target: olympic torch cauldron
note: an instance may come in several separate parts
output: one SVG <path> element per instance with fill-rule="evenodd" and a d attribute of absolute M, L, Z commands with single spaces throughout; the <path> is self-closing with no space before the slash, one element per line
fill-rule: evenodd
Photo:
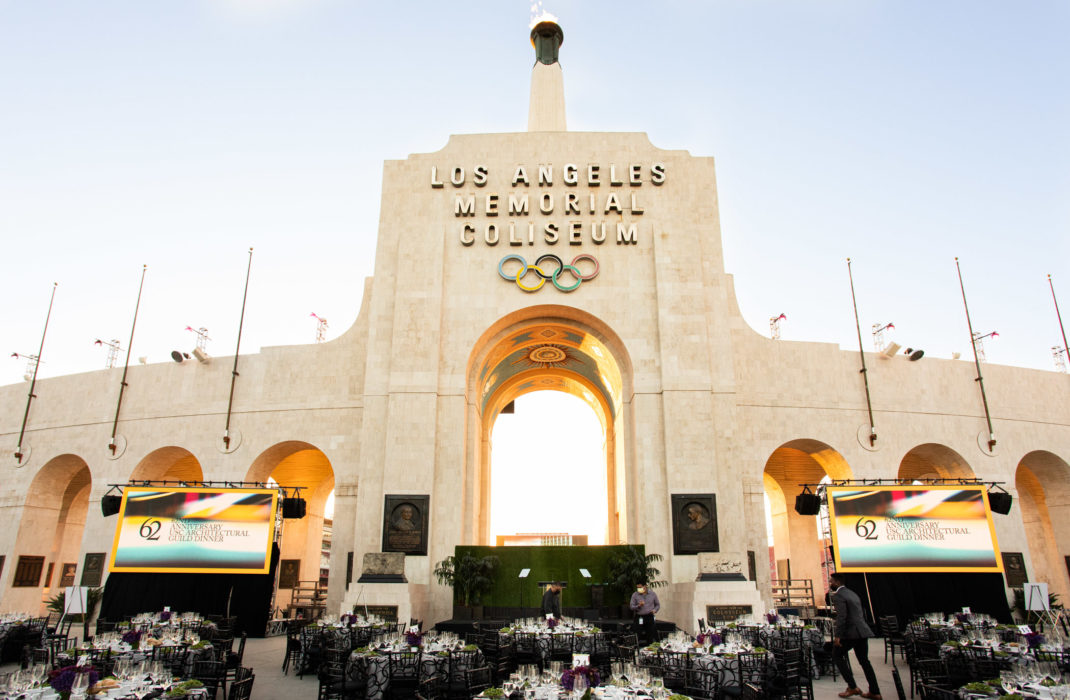
<path fill-rule="evenodd" d="M 544 17 L 537 20 L 530 33 L 531 42 L 536 52 L 537 61 L 547 65 L 551 65 L 558 62 L 559 49 L 563 41 L 563 32 L 557 21 Z"/>

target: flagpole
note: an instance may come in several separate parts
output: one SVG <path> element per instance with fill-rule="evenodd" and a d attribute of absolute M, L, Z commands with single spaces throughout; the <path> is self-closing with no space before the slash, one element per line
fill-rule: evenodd
<path fill-rule="evenodd" d="M 233 399 L 236 379 L 239 375 L 238 370 L 237 372 L 241 338 L 243 326 L 249 280 L 251 271 L 251 263 L 253 250 L 250 246 L 246 278 L 240 317 L 237 341 L 232 372 L 232 378 L 229 397 L 225 429 L 223 438 L 224 448 L 229 449 L 231 440 L 229 430 L 231 422 Z"/>
<path fill-rule="evenodd" d="M 109 451 L 115 456 L 116 451 L 116 444 L 115 440 L 117 432 L 117 426 L 124 394 L 127 383 L 126 381 L 127 377 L 134 335 L 146 271 L 148 266 L 143 264 L 143 267 L 131 329 L 130 338 L 128 344 L 127 353 L 120 385 L 120 390 L 111 435 L 108 446 Z"/>
<path fill-rule="evenodd" d="M 997 443 L 994 433 L 988 404 L 981 371 L 976 342 L 972 328 L 972 323 L 969 312 L 965 294 L 963 281 L 958 257 L 956 255 L 955 262 L 957 271 L 969 330 L 977 374 L 976 380 L 980 387 L 989 435 L 988 446 L 990 453 Z"/>
<path fill-rule="evenodd" d="M 870 392 L 868 381 L 868 372 L 866 366 L 857 307 L 851 263 L 851 259 L 847 257 L 847 264 L 849 275 L 853 307 L 856 323 L 856 330 L 858 338 L 859 349 L 862 367 L 860 371 L 863 377 L 867 404 L 868 415 L 871 429 L 870 430 L 869 439 L 871 446 L 874 446 L 877 439 L 877 433 L 874 423 Z"/>
<path fill-rule="evenodd" d="M 24 454 L 22 450 L 25 430 L 32 401 L 35 396 L 34 392 L 37 375 L 43 351 L 43 347 L 48 327 L 55 294 L 58 283 L 54 283 L 42 336 L 33 372 L 27 401 L 17 446 L 14 456 L 17 462 L 21 465 Z"/>
<path fill-rule="evenodd" d="M 1059 324 L 1064 346 L 1063 350 L 1069 360 L 1070 358 L 1070 350 L 1068 350 L 1067 342 L 1067 338 L 1058 305 L 1057 299 L 1055 294 L 1051 277 L 1051 273 L 1047 275 L 1049 286 L 1051 290 Z"/>

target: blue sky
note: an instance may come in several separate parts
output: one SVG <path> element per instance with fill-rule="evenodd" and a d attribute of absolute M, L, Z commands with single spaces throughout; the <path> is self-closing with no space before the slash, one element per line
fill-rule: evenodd
<path fill-rule="evenodd" d="M 52 281 L 60 283 L 41 376 L 102 369 L 105 353 L 91 344 L 96 337 L 126 340 L 142 263 L 150 265 L 133 353 L 158 363 L 195 340 L 185 326 L 207 326 L 212 355 L 233 353 L 248 246 L 256 247 L 242 349 L 313 341 L 312 311 L 330 320 L 329 338 L 344 332 L 358 313 L 363 279 L 372 273 L 383 160 L 440 149 L 451 133 L 524 131 L 533 52 L 527 39 L 530 3 L 505 1 L 360 3 L 323 0 L 248 0 L 0 2 L 0 243 L 4 252 L 1 384 L 22 382 L 24 364 L 5 355 L 36 352 Z M 857 346 L 844 258 L 852 256 L 866 348 L 872 322 L 895 322 L 894 340 L 941 358 L 970 350 L 953 258 L 960 255 L 976 330 L 1001 334 L 986 345 L 989 362 L 1052 370 L 1051 346 L 1061 342 L 1046 276 L 1050 272 L 1070 322 L 1070 3 L 862 1 L 574 2 L 545 2 L 566 32 L 561 53 L 570 130 L 647 132 L 655 145 L 716 157 L 726 269 L 734 275 L 741 311 L 757 332 L 768 333 L 768 317 L 786 312 L 783 338 Z"/>

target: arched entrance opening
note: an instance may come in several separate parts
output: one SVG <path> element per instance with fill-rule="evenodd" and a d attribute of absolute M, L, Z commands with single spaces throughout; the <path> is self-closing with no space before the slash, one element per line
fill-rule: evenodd
<path fill-rule="evenodd" d="M 915 447 L 906 453 L 901 461 L 898 473 L 899 480 L 924 481 L 928 479 L 972 479 L 977 476 L 964 458 L 954 450 L 944 445 L 933 443 L 926 443 Z"/>
<path fill-rule="evenodd" d="M 1070 464 L 1052 453 L 1045 451 L 1034 451 L 1025 455 L 1018 464 L 1015 475 L 1015 485 L 1018 497 L 1017 503 L 1021 516 L 1029 549 L 1031 565 L 1029 580 L 1048 583 L 1050 592 L 1060 595 L 1060 600 L 1066 600 L 1070 592 L 1070 579 L 1064 557 L 1070 555 L 1070 534 L 1066 525 L 1070 520 Z M 1053 528 L 1053 523 L 1063 523 L 1060 528 Z"/>
<path fill-rule="evenodd" d="M 491 542 L 495 544 L 585 543 L 593 545 L 605 544 L 607 537 L 607 500 L 604 416 L 581 398 L 560 391 L 537 391 L 520 396 L 513 401 L 514 409 L 512 413 L 499 413 L 492 430 L 491 463 Z M 540 439 L 552 435 L 552 440 Z"/>
<path fill-rule="evenodd" d="M 16 568 L 11 578 L 11 587 L 3 595 L 2 609 L 8 611 L 44 611 L 44 603 L 61 584 L 73 585 L 87 513 L 92 480 L 87 463 L 76 455 L 66 454 L 51 459 L 36 474 L 30 486 L 24 506 L 12 559 L 9 565 Z M 68 582 L 62 581 L 65 571 L 68 575 Z"/>
<path fill-rule="evenodd" d="M 168 481 L 187 482 L 203 480 L 203 473 L 199 460 L 189 451 L 179 446 L 168 446 L 154 450 L 141 459 L 129 477 L 129 481 Z"/>
<path fill-rule="evenodd" d="M 623 540 L 636 541 L 636 533 L 630 532 L 627 493 L 631 476 L 627 468 L 625 432 L 624 427 L 631 411 L 631 365 L 621 340 L 600 320 L 575 308 L 549 305 L 526 308 L 509 315 L 490 328 L 477 343 L 468 362 L 467 424 L 470 443 L 465 494 L 464 537 L 467 543 L 495 544 L 491 537 L 491 508 L 509 507 L 511 503 L 492 503 L 492 432 L 498 416 L 519 397 L 535 392 L 554 391 L 567 393 L 590 406 L 601 425 L 604 439 L 599 471 L 604 469 L 605 513 L 605 543 L 616 544 Z M 533 435 L 529 437 L 530 449 L 540 451 L 555 441 L 553 435 Z M 547 509 L 547 531 L 551 531 L 554 509 Z M 552 459 L 553 450 L 545 453 Z"/>
<path fill-rule="evenodd" d="M 306 517 L 301 519 L 284 519 L 280 545 L 279 588 L 275 606 L 285 609 L 292 605 L 305 608 L 306 615 L 313 606 L 308 605 L 313 584 L 320 584 L 325 597 L 327 580 L 321 575 L 329 569 L 329 550 L 331 523 L 326 514 L 328 499 L 333 492 L 335 479 L 332 465 L 324 453 L 313 445 L 300 441 L 286 441 L 268 448 L 255 459 L 247 474 L 246 480 L 256 482 L 274 482 L 286 488 L 301 487 L 301 497 L 306 501 Z"/>
<path fill-rule="evenodd" d="M 830 480 L 852 479 L 851 468 L 842 455 L 826 443 L 811 439 L 797 439 L 785 443 L 773 451 L 766 463 L 763 478 L 768 506 L 768 518 L 772 526 L 774 578 L 780 580 L 810 580 L 815 597 L 826 589 L 830 559 L 827 534 L 821 526 L 819 516 L 798 514 L 794 508 L 794 499 L 802 490 L 799 484 L 815 484 Z"/>

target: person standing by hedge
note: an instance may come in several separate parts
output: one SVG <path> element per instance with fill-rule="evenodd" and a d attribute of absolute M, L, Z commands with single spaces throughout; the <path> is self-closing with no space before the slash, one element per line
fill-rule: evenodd
<path fill-rule="evenodd" d="M 550 584 L 544 593 L 541 604 L 541 612 L 544 617 L 550 615 L 559 620 L 562 617 L 560 595 L 562 588 L 561 583 L 555 581 Z"/>
<path fill-rule="evenodd" d="M 656 641 L 655 615 L 660 609 L 660 602 L 656 593 L 648 589 L 646 583 L 639 583 L 636 588 L 636 592 L 632 594 L 629 606 L 633 613 L 635 630 L 638 638 L 643 644 L 650 644 Z"/>

